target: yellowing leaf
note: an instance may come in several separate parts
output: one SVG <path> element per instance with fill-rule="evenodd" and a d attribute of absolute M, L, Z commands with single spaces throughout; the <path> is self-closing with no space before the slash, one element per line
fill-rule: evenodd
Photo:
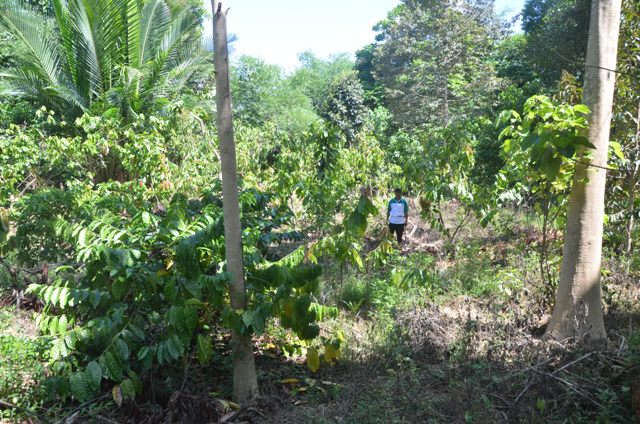
<path fill-rule="evenodd" d="M 332 344 L 327 344 L 325 347 L 324 358 L 326 362 L 333 366 L 335 364 L 336 360 L 340 358 L 341 354 L 340 350 L 339 348 L 335 348 Z"/>
<path fill-rule="evenodd" d="M 221 407 L 223 411 L 227 411 L 230 409 L 230 405 L 229 404 L 226 400 L 222 399 L 216 399 L 216 401 Z"/>
<path fill-rule="evenodd" d="M 216 402 L 222 407 L 223 411 L 227 411 L 231 409 L 235 410 L 239 410 L 240 409 L 240 405 L 232 401 L 228 401 L 223 399 L 216 399 Z"/>
<path fill-rule="evenodd" d="M 0 208 L 0 223 L 1 227 L 4 231 L 8 233 L 10 230 L 9 212 L 8 209 L 2 208 Z"/>
<path fill-rule="evenodd" d="M 308 368 L 314 373 L 319 369 L 320 365 L 319 354 L 317 349 L 318 348 L 312 347 L 307 350 L 306 361 Z"/>
<path fill-rule="evenodd" d="M 300 380 L 295 378 L 288 378 L 290 379 L 285 379 L 281 381 L 281 384 L 295 384 L 300 382 Z"/>
<path fill-rule="evenodd" d="M 112 392 L 112 396 L 114 400 L 118 406 L 119 408 L 122 404 L 123 400 L 122 392 L 120 386 L 121 385 L 117 385 L 113 387 Z"/>

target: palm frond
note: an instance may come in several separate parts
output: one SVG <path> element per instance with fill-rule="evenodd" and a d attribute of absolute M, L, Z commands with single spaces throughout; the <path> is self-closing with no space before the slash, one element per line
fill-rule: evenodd
<path fill-rule="evenodd" d="M 7 69 L 0 72 L 0 96 L 22 96 L 32 98 L 36 97 L 45 91 L 47 84 L 37 73 L 31 72 L 18 68 L 11 69 Z"/>
<path fill-rule="evenodd" d="M 63 70 L 59 47 L 55 38 L 45 33 L 47 27 L 48 27 L 46 19 L 31 11 L 20 7 L 15 0 L 10 0 L 0 15 L 0 26 L 6 30 L 16 38 L 26 49 L 29 59 L 40 68 L 42 76 L 47 78 L 52 85 L 57 83 Z"/>
<path fill-rule="evenodd" d="M 154 58 L 158 44 L 158 41 L 162 39 L 168 28 L 173 27 L 172 22 L 170 8 L 161 0 L 152 0 L 145 5 L 141 12 L 140 25 L 140 57 L 138 62 L 133 65 L 142 68 L 146 63 Z"/>
<path fill-rule="evenodd" d="M 0 20 L 0 27 L 8 30 L 20 43 L 24 44 L 26 53 L 19 59 L 20 69 L 4 70 L 1 83 L 3 92 L 15 95 L 33 97 L 74 114 L 89 110 L 96 99 L 119 104 L 124 117 L 131 117 L 163 95 L 172 95 L 186 89 L 193 76 L 210 56 L 203 48 L 195 17 L 188 10 L 174 17 L 164 0 L 80 0 L 53 0 L 54 18 L 49 20 L 23 7 L 22 0 L 0 0 L 5 2 Z"/>
<path fill-rule="evenodd" d="M 124 17 L 124 24 L 126 37 L 126 54 L 128 58 L 128 62 L 127 65 L 135 66 L 139 66 L 142 56 L 140 49 L 141 47 L 141 13 L 138 0 L 125 0 Z"/>
<path fill-rule="evenodd" d="M 71 0 L 69 6 L 75 31 L 75 52 L 81 65 L 81 74 L 84 82 L 88 87 L 89 92 L 84 94 L 90 99 L 99 96 L 103 90 L 100 60 L 94 32 L 95 24 L 95 15 L 94 11 L 90 9 L 90 2 L 83 0 Z"/>
<path fill-rule="evenodd" d="M 102 82 L 103 90 L 106 91 L 111 87 L 115 67 L 119 64 L 127 61 L 127 45 L 126 40 L 127 28 L 128 0 L 85 0 L 90 3 L 91 7 L 95 14 L 95 22 L 94 27 L 96 48 L 98 56 L 100 59 L 100 71 Z"/>
<path fill-rule="evenodd" d="M 8 69 L 0 73 L 0 95 L 19 96 L 29 98 L 38 101 L 42 104 L 57 110 L 64 110 L 70 107 L 83 111 L 87 110 L 87 106 L 82 97 L 74 90 L 73 85 L 62 81 L 56 84 L 52 84 L 41 76 L 37 70 L 32 70 L 27 67 L 22 67 L 18 68 Z M 59 98 L 63 99 L 68 105 L 61 104 L 55 100 Z"/>

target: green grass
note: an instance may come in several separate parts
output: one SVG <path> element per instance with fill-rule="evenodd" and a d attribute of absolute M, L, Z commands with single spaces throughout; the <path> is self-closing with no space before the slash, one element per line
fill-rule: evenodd
<path fill-rule="evenodd" d="M 29 319 L 26 314 L 11 308 L 1 308 L 0 313 L 0 373 L 0 399 L 20 407 L 16 409 L 6 409 L 0 413 L 0 417 L 13 420 L 17 420 L 25 414 L 25 410 L 33 410 L 41 405 L 46 396 L 43 382 L 47 374 L 47 340 L 29 334 Z"/>

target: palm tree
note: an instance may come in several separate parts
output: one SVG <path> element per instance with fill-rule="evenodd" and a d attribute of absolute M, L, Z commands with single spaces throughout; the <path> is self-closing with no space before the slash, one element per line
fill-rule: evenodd
<path fill-rule="evenodd" d="M 206 62 L 208 55 L 202 48 L 198 19 L 189 10 L 173 15 L 164 0 L 151 0 L 143 4 L 138 0 L 53 0 L 54 17 L 47 17 L 23 6 L 21 0 L 6 0 L 0 20 L 0 27 L 6 30 L 23 46 L 16 67 L 0 70 L 0 95 L 10 95 L 30 98 L 54 109 L 60 110 L 68 117 L 74 117 L 90 110 L 117 107 L 126 119 L 157 107 L 158 101 L 184 90 L 198 68 Z"/>

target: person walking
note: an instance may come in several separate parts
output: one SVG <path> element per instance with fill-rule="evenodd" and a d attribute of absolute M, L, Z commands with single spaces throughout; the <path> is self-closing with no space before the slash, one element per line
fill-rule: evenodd
<path fill-rule="evenodd" d="M 387 219 L 391 233 L 395 233 L 397 238 L 398 244 L 402 244 L 404 229 L 406 225 L 408 217 L 408 204 L 406 200 L 402 198 L 402 191 L 399 187 L 394 190 L 395 196 L 388 204 Z"/>

